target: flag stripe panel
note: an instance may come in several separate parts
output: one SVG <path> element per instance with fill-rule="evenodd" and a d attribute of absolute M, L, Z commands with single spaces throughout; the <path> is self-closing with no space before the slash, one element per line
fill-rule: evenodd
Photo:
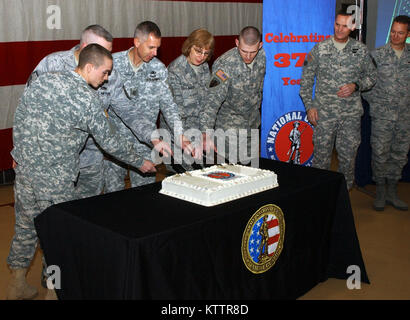
<path fill-rule="evenodd" d="M 4 161 L 0 161 L 0 170 L 9 169 L 4 163 L 12 163 L 8 153 L 11 142 L 11 130 L 4 130 L 12 127 L 14 112 L 25 83 L 32 70 L 43 57 L 52 52 L 69 49 L 79 42 L 81 32 L 87 25 L 100 24 L 110 31 L 115 39 L 113 52 L 127 49 L 131 46 L 134 29 L 139 22 L 149 20 L 156 22 L 160 27 L 163 39 L 159 55 L 160 59 L 167 65 L 180 54 L 181 46 L 184 40 L 190 32 L 201 27 L 208 29 L 217 38 L 214 58 L 233 47 L 235 37 L 244 26 L 252 25 L 262 29 L 262 0 L 217 1 L 213 0 L 205 1 L 198 0 L 186 1 L 114 0 L 30 0 L 0 0 L 0 56 L 1 62 L 0 81 L 0 153 Z"/>

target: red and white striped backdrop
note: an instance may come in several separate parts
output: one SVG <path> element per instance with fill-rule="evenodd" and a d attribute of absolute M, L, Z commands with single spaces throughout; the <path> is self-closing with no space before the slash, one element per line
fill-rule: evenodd
<path fill-rule="evenodd" d="M 159 25 L 163 38 L 159 57 L 166 65 L 179 55 L 181 46 L 186 36 L 195 29 L 201 27 L 207 28 L 216 37 L 216 46 L 214 58 L 234 46 L 234 39 L 243 26 L 252 25 L 262 29 L 262 0 L 242 0 L 236 1 L 198 0 L 184 1 L 176 0 L 158 1 L 136 0 L 0 0 L 0 142 L 0 170 L 11 169 L 11 158 L 9 154 L 12 148 L 11 130 L 13 123 L 14 112 L 28 76 L 40 60 L 51 52 L 69 49 L 79 42 L 81 31 L 87 26 L 93 24 L 101 24 L 115 36 L 113 52 L 128 49 L 132 44 L 132 37 L 137 23 L 150 19 Z M 58 27 L 58 12 L 61 17 L 61 29 L 50 29 L 53 25 Z"/>

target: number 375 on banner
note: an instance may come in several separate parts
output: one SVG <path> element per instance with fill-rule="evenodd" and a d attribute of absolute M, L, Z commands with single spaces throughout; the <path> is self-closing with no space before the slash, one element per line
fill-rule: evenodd
<path fill-rule="evenodd" d="M 303 67 L 305 59 L 307 53 L 290 53 L 292 54 L 284 53 L 279 53 L 274 55 L 274 59 L 275 59 L 274 65 L 279 68 L 285 68 L 291 66 L 292 62 L 295 63 L 293 67 Z"/>

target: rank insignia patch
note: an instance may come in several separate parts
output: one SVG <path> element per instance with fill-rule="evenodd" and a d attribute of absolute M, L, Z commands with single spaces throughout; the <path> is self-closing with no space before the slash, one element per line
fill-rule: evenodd
<path fill-rule="evenodd" d="M 260 208 L 251 218 L 248 223 L 243 234 L 241 252 L 242 250 L 242 258 L 247 269 L 253 273 L 258 274 L 268 271 L 276 262 L 282 250 L 284 241 L 285 229 L 285 224 L 282 210 L 277 205 L 269 204 Z"/>
<path fill-rule="evenodd" d="M 220 78 L 224 83 L 228 78 L 228 76 L 220 69 L 215 73 L 218 78 Z"/>
<path fill-rule="evenodd" d="M 151 71 L 148 76 L 147 81 L 159 81 L 160 79 L 158 77 L 156 72 L 155 71 Z"/>

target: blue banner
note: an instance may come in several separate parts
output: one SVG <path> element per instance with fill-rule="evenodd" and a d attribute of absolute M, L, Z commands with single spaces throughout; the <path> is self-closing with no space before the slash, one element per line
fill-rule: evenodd
<path fill-rule="evenodd" d="M 310 166 L 313 159 L 313 146 L 312 142 L 313 128 L 308 121 L 303 103 L 299 95 L 300 83 L 304 61 L 308 53 L 316 43 L 324 40 L 332 35 L 335 15 L 335 0 L 294 0 L 290 1 L 276 0 L 264 0 L 263 5 L 263 44 L 266 54 L 266 71 L 262 107 L 261 140 L 261 157 Z"/>

